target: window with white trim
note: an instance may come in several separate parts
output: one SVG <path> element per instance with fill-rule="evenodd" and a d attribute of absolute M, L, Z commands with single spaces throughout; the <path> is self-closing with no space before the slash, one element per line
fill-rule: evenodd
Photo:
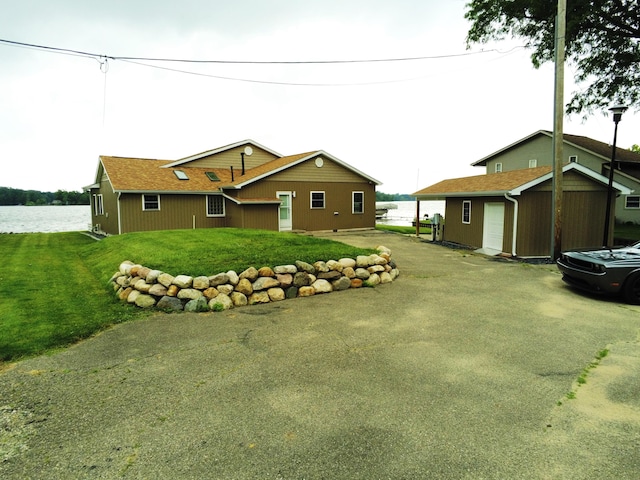
<path fill-rule="evenodd" d="M 471 201 L 469 200 L 464 200 L 462 203 L 462 223 L 465 224 L 470 224 L 471 214 Z"/>
<path fill-rule="evenodd" d="M 94 213 L 96 216 L 100 215 L 104 215 L 103 202 L 103 195 L 101 194 L 95 194 L 93 195 L 94 203 Z"/>
<path fill-rule="evenodd" d="M 160 211 L 160 198 L 158 194 L 142 194 L 143 211 Z"/>
<path fill-rule="evenodd" d="M 501 173 L 502 171 L 502 163 L 499 162 L 495 164 L 495 173 Z"/>
<path fill-rule="evenodd" d="M 625 198 L 625 208 L 628 209 L 640 209 L 640 196 L 634 195 L 627 195 Z"/>
<path fill-rule="evenodd" d="M 578 159 L 578 156 L 576 155 L 573 155 L 569 156 L 569 162 L 572 163 L 577 163 Z"/>
<path fill-rule="evenodd" d="M 364 214 L 364 192 L 360 191 L 352 191 L 352 214 Z"/>
<path fill-rule="evenodd" d="M 533 168 L 537 167 L 537 159 L 530 159 L 529 162 L 529 168 Z"/>
<path fill-rule="evenodd" d="M 310 199 L 311 209 L 325 209 L 325 191 L 310 191 Z"/>
<path fill-rule="evenodd" d="M 225 203 L 223 195 L 207 195 L 207 217 L 221 217 L 225 216 Z"/>

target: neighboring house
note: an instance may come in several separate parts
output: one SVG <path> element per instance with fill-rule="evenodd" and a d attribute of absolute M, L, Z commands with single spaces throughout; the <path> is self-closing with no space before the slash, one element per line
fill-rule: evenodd
<path fill-rule="evenodd" d="M 476 176 L 445 180 L 412 194 L 419 200 L 446 200 L 443 240 L 483 249 L 485 253 L 493 254 L 504 253 L 521 257 L 543 257 L 551 255 L 552 193 L 552 166 L 541 166 Z M 607 178 L 576 162 L 570 162 L 563 167 L 562 250 L 601 245 L 603 236 L 608 182 Z M 630 189 L 614 181 L 615 191 L 628 196 Z M 609 229 L 612 238 L 613 228 Z"/>
<path fill-rule="evenodd" d="M 543 166 L 551 166 L 553 149 L 552 132 L 540 130 L 473 163 L 472 166 L 486 166 L 486 174 Z M 618 223 L 631 222 L 640 224 L 640 154 L 616 147 L 616 160 L 614 168 L 614 180 L 632 190 L 629 194 L 618 197 L 616 201 L 615 218 Z M 612 149 L 611 145 L 583 136 L 563 134 L 563 164 L 572 163 L 578 163 L 608 178 Z"/>
<path fill-rule="evenodd" d="M 284 156 L 251 140 L 247 140 L 175 161 L 100 156 L 95 183 L 85 188 L 91 195 L 93 231 L 109 234 L 120 234 L 134 231 L 231 227 L 291 231 L 306 231 L 375 228 L 375 187 L 381 183 L 322 150 L 288 156 Z"/>

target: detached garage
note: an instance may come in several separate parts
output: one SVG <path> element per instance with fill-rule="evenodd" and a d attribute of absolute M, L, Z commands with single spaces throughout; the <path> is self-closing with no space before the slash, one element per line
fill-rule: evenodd
<path fill-rule="evenodd" d="M 547 166 L 491 174 L 445 180 L 414 193 L 417 200 L 446 200 L 445 215 L 446 223 L 442 238 L 447 241 L 477 248 L 488 254 L 505 254 L 522 257 L 545 257 L 550 255 L 552 211 L 552 168 Z M 607 178 L 577 163 L 571 163 L 563 166 L 563 205 L 562 250 L 601 245 L 603 235 L 608 183 Z M 614 195 L 632 193 L 627 187 L 614 182 Z M 613 241 L 613 214 L 612 210 L 610 232 Z"/>

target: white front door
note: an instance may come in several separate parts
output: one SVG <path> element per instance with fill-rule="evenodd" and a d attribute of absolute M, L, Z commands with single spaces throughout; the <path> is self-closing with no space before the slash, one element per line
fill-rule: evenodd
<path fill-rule="evenodd" d="M 277 197 L 280 199 L 281 203 L 279 207 L 279 231 L 288 231 L 292 230 L 292 192 L 277 192 Z"/>
<path fill-rule="evenodd" d="M 501 253 L 503 249 L 504 215 L 504 203 L 484 203 L 484 210 L 483 235 L 483 243 L 482 248 L 496 250 Z"/>

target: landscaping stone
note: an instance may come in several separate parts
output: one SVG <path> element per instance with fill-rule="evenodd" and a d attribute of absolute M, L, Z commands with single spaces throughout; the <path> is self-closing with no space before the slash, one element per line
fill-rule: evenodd
<path fill-rule="evenodd" d="M 173 284 L 179 287 L 179 288 L 186 289 L 191 287 L 193 282 L 193 277 L 185 275 L 177 275 L 173 280 Z"/>
<path fill-rule="evenodd" d="M 293 264 L 271 267 L 263 266 L 259 270 L 251 266 L 239 274 L 232 270 L 210 276 L 201 275 L 194 277 L 186 275 L 175 276 L 128 261 L 122 262 L 110 281 L 118 298 L 143 308 L 155 307 L 166 312 L 186 311 L 191 312 L 218 311 L 246 305 L 275 302 L 298 297 L 306 297 L 318 294 L 389 283 L 399 277 L 399 271 L 386 248 L 380 246 L 377 254 L 359 256 L 355 259 L 345 257 L 338 260 L 316 261 L 313 265 L 299 260 Z"/>
<path fill-rule="evenodd" d="M 184 306 L 184 311 L 191 312 L 205 312 L 209 310 L 206 298 L 202 295 L 201 297 L 194 299 L 188 301 Z"/>
<path fill-rule="evenodd" d="M 168 312 L 175 312 L 182 311 L 184 308 L 183 304 L 180 300 L 175 297 L 163 296 L 155 306 L 159 309 Z"/>

